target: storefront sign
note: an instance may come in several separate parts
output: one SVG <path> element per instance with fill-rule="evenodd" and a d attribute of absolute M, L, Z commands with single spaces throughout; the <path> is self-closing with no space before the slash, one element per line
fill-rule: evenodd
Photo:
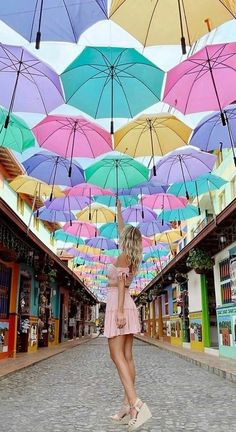
<path fill-rule="evenodd" d="M 236 257 L 234 257 L 230 259 L 230 270 L 231 288 L 231 301 L 232 303 L 236 303 Z"/>
<path fill-rule="evenodd" d="M 8 350 L 8 344 L 9 326 L 9 322 L 0 322 L 0 352 L 7 352 Z"/>
<path fill-rule="evenodd" d="M 235 347 L 236 345 L 236 307 L 230 307 L 226 308 L 218 309 L 217 313 L 218 317 L 219 337 L 219 342 L 221 346 Z"/>

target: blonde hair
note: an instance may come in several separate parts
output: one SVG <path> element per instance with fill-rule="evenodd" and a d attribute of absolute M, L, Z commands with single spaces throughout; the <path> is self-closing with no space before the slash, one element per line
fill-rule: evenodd
<path fill-rule="evenodd" d="M 122 251 L 126 256 L 128 260 L 129 267 L 131 267 L 131 270 L 133 274 L 137 273 L 142 257 L 142 236 L 138 228 L 128 225 L 123 230 L 120 236 L 120 240 L 119 244 L 120 248 Z"/>

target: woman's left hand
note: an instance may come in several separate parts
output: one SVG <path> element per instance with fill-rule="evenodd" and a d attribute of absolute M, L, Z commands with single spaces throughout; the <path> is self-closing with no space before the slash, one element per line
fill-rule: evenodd
<path fill-rule="evenodd" d="M 126 324 L 126 320 L 125 316 L 123 312 L 119 312 L 119 311 L 117 312 L 116 323 L 118 328 L 123 328 Z"/>

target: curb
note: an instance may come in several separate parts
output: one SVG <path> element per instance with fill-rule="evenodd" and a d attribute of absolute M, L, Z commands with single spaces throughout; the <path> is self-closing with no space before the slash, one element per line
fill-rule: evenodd
<path fill-rule="evenodd" d="M 217 367 L 209 365 L 208 363 L 201 360 L 194 359 L 193 357 L 190 357 L 183 353 L 180 353 L 172 350 L 167 347 L 158 345 L 153 341 L 137 336 L 135 336 L 136 339 L 148 344 L 154 346 L 159 349 L 165 350 L 174 355 L 201 368 L 222 378 L 235 384 L 236 384 L 236 371 L 234 372 L 230 372 L 222 368 Z M 235 366 L 236 368 L 236 363 Z"/>
<path fill-rule="evenodd" d="M 46 357 L 38 359 L 33 360 L 31 364 L 23 365 L 16 369 L 11 371 L 7 372 L 0 376 L 0 381 L 1 381 L 18 372 L 31 367 L 35 365 L 65 352 L 72 349 L 89 342 L 99 337 L 99 335 L 96 335 L 96 336 L 82 340 L 78 341 L 78 344 L 72 346 L 62 347 L 60 351 L 54 352 L 49 353 Z"/>

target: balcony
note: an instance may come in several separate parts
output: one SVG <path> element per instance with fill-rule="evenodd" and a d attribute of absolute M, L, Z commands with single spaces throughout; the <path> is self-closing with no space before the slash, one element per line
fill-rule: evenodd
<path fill-rule="evenodd" d="M 207 223 L 210 223 L 213 219 L 214 218 L 212 214 L 207 216 L 197 225 L 197 226 L 193 232 L 193 238 L 197 236 L 202 230 L 204 228 L 209 224 Z"/>

